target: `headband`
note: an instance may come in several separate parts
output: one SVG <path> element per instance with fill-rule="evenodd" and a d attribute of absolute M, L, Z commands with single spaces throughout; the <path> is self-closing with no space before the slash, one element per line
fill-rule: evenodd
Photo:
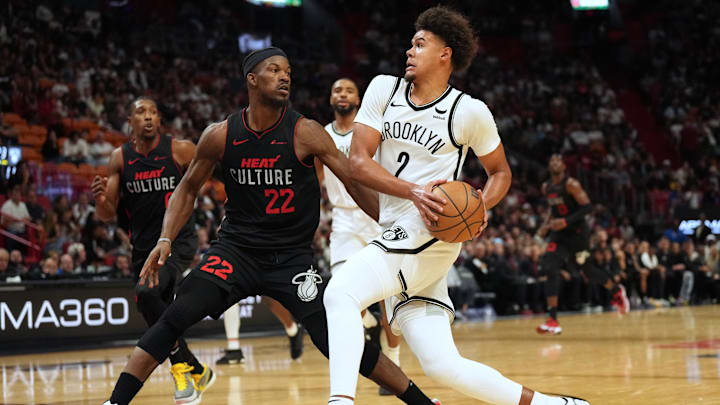
<path fill-rule="evenodd" d="M 287 56 L 283 50 L 279 48 L 275 47 L 270 47 L 263 49 L 254 51 L 249 54 L 244 58 L 243 63 L 243 72 L 244 78 L 261 62 L 270 57 L 278 55 L 285 57 L 287 60 Z"/>

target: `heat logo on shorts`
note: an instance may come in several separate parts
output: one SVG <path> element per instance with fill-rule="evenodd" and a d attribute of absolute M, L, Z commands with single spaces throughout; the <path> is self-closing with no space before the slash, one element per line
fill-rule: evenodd
<path fill-rule="evenodd" d="M 307 271 L 298 274 L 293 277 L 292 282 L 293 284 L 298 285 L 297 292 L 298 297 L 304 302 L 309 302 L 314 300 L 318 295 L 319 291 L 317 285 L 322 283 L 323 281 L 320 275 L 318 275 L 316 270 L 311 266 Z"/>
<path fill-rule="evenodd" d="M 388 229 L 383 232 L 382 237 L 383 240 L 392 241 L 397 241 L 409 238 L 408 237 L 408 234 L 402 227 L 398 226 L 394 226 Z"/>

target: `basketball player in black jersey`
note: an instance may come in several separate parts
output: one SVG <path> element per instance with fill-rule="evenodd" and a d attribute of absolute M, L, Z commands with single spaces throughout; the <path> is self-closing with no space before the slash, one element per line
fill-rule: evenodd
<path fill-rule="evenodd" d="M 589 266 L 583 266 L 589 254 L 589 231 L 585 216 L 593 210 L 589 198 L 583 189 L 579 181 L 566 175 L 562 155 L 556 154 L 551 157 L 549 164 L 550 181 L 542 184 L 542 190 L 551 208 L 551 218 L 539 231 L 541 237 L 550 232 L 545 254 L 541 258 L 541 270 L 546 276 L 545 288 L 549 317 L 546 322 L 536 328 L 538 334 L 555 335 L 562 333 L 562 329 L 557 320 L 558 295 L 560 286 L 561 268 L 573 273 L 580 269 L 591 281 L 600 283 L 613 294 L 612 304 L 622 313 L 629 311 L 629 303 L 623 286 L 614 282 L 611 275 Z"/>
<path fill-rule="evenodd" d="M 141 97 L 130 104 L 129 121 L 133 138 L 112 152 L 108 168 L 108 177 L 96 176 L 92 185 L 98 217 L 104 221 L 111 221 L 118 212 L 118 206 L 124 207 L 118 215 L 128 220 L 133 248 L 132 257 L 136 278 L 160 235 L 162 220 L 169 198 L 179 183 L 195 152 L 195 145 L 188 141 L 178 141 L 159 133 L 160 117 L 156 104 L 151 98 Z M 181 273 L 189 267 L 197 247 L 197 236 L 192 226 L 193 220 L 183 222 L 173 246 L 174 254 L 158 273 L 158 283 L 152 287 L 140 284 L 136 285 L 137 306 L 150 327 L 155 324 L 172 300 L 176 283 Z M 177 404 L 199 404 L 201 393 L 215 381 L 214 371 L 197 361 L 182 337 L 178 337 L 177 342 L 170 355 L 172 365 L 171 370 L 175 383 L 175 400 Z"/>
<path fill-rule="evenodd" d="M 108 404 L 125 405 L 129 403 L 158 364 L 163 362 L 177 338 L 190 326 L 209 315 L 217 317 L 231 305 L 250 295 L 267 295 L 277 300 L 302 322 L 318 349 L 327 357 L 328 351 L 326 314 L 323 305 L 324 282 L 312 266 L 312 239 L 318 225 L 320 191 L 313 164 L 316 157 L 341 179 L 352 196 L 371 217 L 378 218 L 378 195 L 351 182 L 347 158 L 337 149 L 329 136 L 317 122 L 305 118 L 287 106 L 290 92 L 290 64 L 284 52 L 277 48 L 267 48 L 248 55 L 242 64 L 248 88 L 250 105 L 222 122 L 210 125 L 201 136 L 194 158 L 168 205 L 160 238 L 147 260 L 141 274 L 141 283 L 146 282 L 152 287 L 158 284 L 158 269 L 168 261 L 183 224 L 190 216 L 196 196 L 219 161 L 227 193 L 226 214 L 215 242 L 201 261 L 181 284 L 176 298 L 160 319 L 140 340 L 116 385 Z M 380 354 L 377 346 L 367 344 L 360 372 L 395 393 L 407 404 L 434 404 L 388 358 Z"/>

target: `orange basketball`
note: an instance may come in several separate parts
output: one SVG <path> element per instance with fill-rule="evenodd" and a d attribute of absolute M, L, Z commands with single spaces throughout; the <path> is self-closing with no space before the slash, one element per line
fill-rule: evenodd
<path fill-rule="evenodd" d="M 481 193 L 465 182 L 459 181 L 452 181 L 433 187 L 433 193 L 444 198 L 448 202 L 444 205 L 442 213 L 436 213 L 439 219 L 428 228 L 433 236 L 440 240 L 451 243 L 463 242 L 471 239 L 479 230 L 485 219 Z"/>

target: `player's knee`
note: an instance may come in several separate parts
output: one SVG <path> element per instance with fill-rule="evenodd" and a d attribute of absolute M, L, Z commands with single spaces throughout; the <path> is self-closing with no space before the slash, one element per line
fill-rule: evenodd
<path fill-rule="evenodd" d="M 158 363 L 162 363 L 168 356 L 175 342 L 180 335 L 176 329 L 164 316 L 150 328 L 140 339 L 137 346 L 151 355 Z"/>
<path fill-rule="evenodd" d="M 446 385 L 452 385 L 452 382 L 457 379 L 456 376 L 460 369 L 458 362 L 462 359 L 458 354 L 457 356 L 434 356 L 431 358 L 420 359 L 421 365 L 426 375 L 439 383 Z"/>
<path fill-rule="evenodd" d="M 353 298 L 349 292 L 344 287 L 341 283 L 336 283 L 331 280 L 324 293 L 323 302 L 328 313 L 328 314 L 340 310 L 344 311 L 351 308 L 353 309 L 357 308 L 357 312 L 361 310 L 357 299 Z"/>

